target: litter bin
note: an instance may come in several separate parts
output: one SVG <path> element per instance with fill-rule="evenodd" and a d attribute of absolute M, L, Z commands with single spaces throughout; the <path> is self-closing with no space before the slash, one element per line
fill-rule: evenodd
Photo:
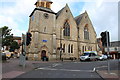
<path fill-rule="evenodd" d="M 2 55 L 2 61 L 6 61 L 6 54 L 5 53 L 1 53 Z"/>
<path fill-rule="evenodd" d="M 44 61 L 46 61 L 46 57 L 44 57 Z"/>
<path fill-rule="evenodd" d="M 42 61 L 48 61 L 48 59 L 45 55 L 43 58 L 42 56 Z"/>

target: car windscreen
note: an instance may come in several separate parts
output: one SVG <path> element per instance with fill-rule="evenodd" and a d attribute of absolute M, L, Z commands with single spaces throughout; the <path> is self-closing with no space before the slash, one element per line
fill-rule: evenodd
<path fill-rule="evenodd" d="M 90 54 L 91 53 L 85 53 L 81 56 L 86 56 Z"/>

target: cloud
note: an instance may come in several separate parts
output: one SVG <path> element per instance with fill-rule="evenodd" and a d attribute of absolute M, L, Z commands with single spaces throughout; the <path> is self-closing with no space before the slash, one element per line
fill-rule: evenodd
<path fill-rule="evenodd" d="M 78 13 L 78 15 L 86 10 L 87 10 L 88 14 L 89 15 L 95 29 L 97 33 L 98 37 L 99 37 L 100 32 L 107 30 L 110 31 L 110 36 L 111 34 L 112 41 L 117 40 L 118 36 L 118 30 L 117 23 L 118 25 L 117 18 L 118 17 L 117 10 L 117 4 L 118 0 L 51 0 L 53 1 L 52 8 L 53 11 L 57 12 L 66 5 L 67 2 L 69 6 L 70 6 L 72 13 L 77 15 L 77 11 Z M 12 32 L 13 32 L 15 36 L 21 36 L 21 34 L 26 32 L 28 30 L 29 22 L 29 16 L 31 12 L 32 12 L 35 7 L 34 3 L 38 0 L 2 0 L 1 2 L 0 0 L 0 4 L 2 4 L 2 7 L 0 7 L 0 27 L 5 26 L 10 26 L 8 27 L 12 28 Z M 80 2 L 84 2 L 85 4 L 82 6 L 81 5 Z M 82 8 L 82 11 L 78 10 L 81 8 L 79 7 L 83 7 Z M 80 5 L 75 5 L 73 4 L 78 4 Z M 74 7 L 75 6 L 77 7 Z"/>
<path fill-rule="evenodd" d="M 16 36 L 21 36 L 21 34 L 26 32 L 29 25 L 27 24 L 29 24 L 28 20 L 29 22 L 29 16 L 32 11 L 34 8 L 34 6 L 35 0 L 16 0 L 12 1 L 14 0 L 8 0 L 10 1 L 6 0 L 7 1 L 3 0 L 2 3 L 0 0 L 0 2 L 2 5 L 0 8 L 0 27 L 7 26 L 11 29 L 12 29 L 12 33 Z"/>
<path fill-rule="evenodd" d="M 85 11 L 84 10 L 87 10 L 88 14 L 90 18 L 97 33 L 97 36 L 100 37 L 100 33 L 103 31 L 107 31 L 106 30 L 110 32 L 111 41 L 117 41 L 118 39 L 118 11 L 117 11 L 118 9 L 117 4 L 119 3 L 115 2 L 106 2 L 100 1 L 102 2 L 97 1 L 95 2 L 89 2 L 85 3 L 84 7 L 83 5 L 83 10 L 82 9 L 81 13 Z"/>

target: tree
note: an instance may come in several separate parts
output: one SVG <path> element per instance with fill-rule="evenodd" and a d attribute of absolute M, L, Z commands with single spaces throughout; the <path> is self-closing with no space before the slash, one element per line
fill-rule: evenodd
<path fill-rule="evenodd" d="M 14 52 L 16 50 L 14 49 L 19 49 L 20 47 L 20 45 L 15 41 L 13 41 L 10 46 L 10 52 Z"/>
<path fill-rule="evenodd" d="M 4 50 L 4 46 L 8 47 L 9 46 L 10 46 L 13 41 L 13 34 L 11 34 L 11 30 L 13 29 L 9 29 L 7 26 L 3 26 L 5 27 L 0 28 L 1 33 L 2 43 L 3 50 Z"/>

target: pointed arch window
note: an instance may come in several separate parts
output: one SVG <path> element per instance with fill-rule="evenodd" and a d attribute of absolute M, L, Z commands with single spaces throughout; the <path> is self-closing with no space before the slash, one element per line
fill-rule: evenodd
<path fill-rule="evenodd" d="M 82 50 L 84 53 L 84 46 L 82 46 Z"/>
<path fill-rule="evenodd" d="M 64 34 L 62 35 L 66 36 L 70 36 L 70 26 L 67 20 L 64 24 L 64 28 L 63 32 Z"/>
<path fill-rule="evenodd" d="M 73 53 L 73 45 L 71 45 L 71 53 Z"/>
<path fill-rule="evenodd" d="M 91 52 L 93 50 L 91 46 Z"/>
<path fill-rule="evenodd" d="M 87 50 L 85 45 L 85 52 Z"/>
<path fill-rule="evenodd" d="M 65 54 L 65 43 L 63 46 L 63 51 Z"/>
<path fill-rule="evenodd" d="M 88 50 L 91 50 L 91 47 L 89 45 Z"/>
<path fill-rule="evenodd" d="M 70 43 L 68 46 L 68 53 L 70 53 Z"/>
<path fill-rule="evenodd" d="M 89 40 L 89 33 L 88 28 L 88 24 L 86 24 L 84 28 L 84 39 Z"/>

